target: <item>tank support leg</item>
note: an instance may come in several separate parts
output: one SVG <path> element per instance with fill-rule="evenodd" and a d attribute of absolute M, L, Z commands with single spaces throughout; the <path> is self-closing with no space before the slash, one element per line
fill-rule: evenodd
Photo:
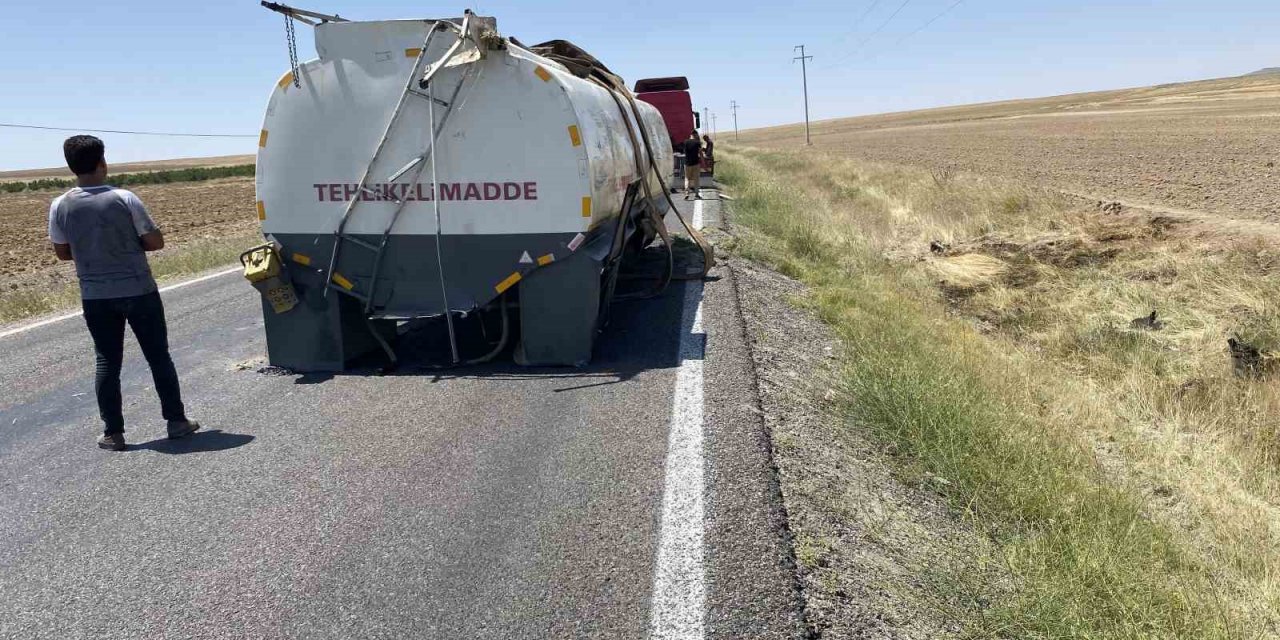
<path fill-rule="evenodd" d="M 269 364 L 301 372 L 341 372 L 352 359 L 376 350 L 390 337 L 394 337 L 394 323 L 367 319 L 359 301 L 349 296 L 324 296 L 320 286 L 298 286 L 299 302 L 291 311 L 278 314 L 270 307 L 270 303 L 264 300 L 264 326 L 267 336 Z"/>
<path fill-rule="evenodd" d="M 601 261 L 585 254 L 578 254 L 574 259 L 556 262 L 534 271 L 520 283 L 520 305 L 521 339 L 515 354 L 517 364 L 528 365 L 582 366 L 590 361 L 597 328 L 601 290 Z"/>

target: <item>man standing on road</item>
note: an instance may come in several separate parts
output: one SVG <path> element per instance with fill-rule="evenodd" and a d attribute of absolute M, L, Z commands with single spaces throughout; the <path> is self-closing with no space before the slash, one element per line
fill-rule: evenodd
<path fill-rule="evenodd" d="M 688 200 L 694 197 L 701 200 L 700 189 L 700 176 L 701 144 L 697 131 L 692 130 L 688 139 L 681 143 L 680 150 L 685 159 L 684 180 L 686 194 L 684 199 Z"/>
<path fill-rule="evenodd" d="M 200 429 L 199 424 L 187 419 L 181 397 L 178 377 L 168 349 L 167 330 L 163 305 L 144 252 L 163 249 L 164 237 L 135 193 L 106 185 L 107 170 L 103 142 L 94 136 L 78 135 L 67 139 L 62 147 L 68 167 L 76 174 L 78 186 L 55 199 L 50 206 L 48 230 L 58 259 L 74 261 L 80 286 L 84 316 L 96 353 L 95 392 L 105 432 L 98 439 L 98 447 L 122 452 L 126 447 L 120 382 L 126 322 L 131 328 L 151 369 L 170 439 L 184 437 Z"/>

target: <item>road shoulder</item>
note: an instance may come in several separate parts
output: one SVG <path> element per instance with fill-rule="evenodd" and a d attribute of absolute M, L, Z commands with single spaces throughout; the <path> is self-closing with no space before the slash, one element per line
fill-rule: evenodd
<path fill-rule="evenodd" d="M 891 451 L 836 414 L 829 401 L 834 393 L 831 377 L 840 346 L 829 327 L 795 303 L 807 294 L 804 285 L 750 261 L 731 257 L 723 260 L 737 287 L 764 425 L 769 438 L 795 553 L 797 571 L 810 638 L 936 638 L 957 636 L 961 630 L 947 612 L 973 605 L 963 593 L 941 594 L 932 577 L 948 574 L 987 543 L 952 514 L 937 494 L 928 490 L 929 478 L 911 478 Z"/>

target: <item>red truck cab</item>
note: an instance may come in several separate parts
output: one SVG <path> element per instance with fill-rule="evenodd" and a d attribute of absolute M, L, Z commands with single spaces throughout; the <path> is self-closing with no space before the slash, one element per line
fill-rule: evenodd
<path fill-rule="evenodd" d="M 655 107 L 661 114 L 670 136 L 673 150 L 681 142 L 688 139 L 690 132 L 698 128 L 700 124 L 697 112 L 693 110 L 688 81 L 686 77 L 667 77 L 637 80 L 634 89 L 637 98 Z"/>

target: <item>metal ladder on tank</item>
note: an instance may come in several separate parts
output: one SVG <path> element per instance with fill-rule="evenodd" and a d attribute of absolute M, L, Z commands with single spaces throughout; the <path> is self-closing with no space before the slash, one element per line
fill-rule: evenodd
<path fill-rule="evenodd" d="M 391 193 L 378 193 L 368 188 L 369 179 L 410 97 L 426 99 L 431 110 L 432 130 L 429 146 L 418 156 L 387 178 L 386 182 L 393 182 L 412 171 L 408 184 L 416 184 L 429 161 L 433 168 L 432 185 L 433 203 L 437 188 L 434 173 L 436 143 L 470 73 L 470 66 L 463 74 L 447 102 L 432 95 L 431 80 L 461 50 L 465 42 L 470 41 L 484 54 L 472 31 L 472 12 L 467 9 L 461 26 L 445 21 L 436 22 L 427 35 L 397 104 L 361 177 L 356 194 L 348 203 L 336 227 L 334 243 L 328 268 L 325 273 L 325 298 L 331 289 L 353 297 L 363 303 L 366 317 L 374 313 L 378 279 L 391 233 L 407 202 Z M 385 201 L 389 196 L 396 206 L 377 243 L 369 242 L 346 232 L 346 228 L 363 194 Z M 367 292 L 357 291 L 354 283 L 344 277 L 337 270 L 343 247 L 348 244 L 374 253 L 374 262 Z M 453 29 L 459 37 L 441 58 L 432 63 L 419 80 L 418 75 L 435 34 L 446 29 Z M 449 325 L 450 341 L 456 358 L 457 349 L 446 296 L 443 311 Z M 440 222 L 437 208 L 436 224 L 437 250 L 439 255 Z M 437 123 L 434 110 L 436 104 L 446 108 Z M 446 283 L 441 270 L 442 295 Z M 395 359 L 388 346 L 383 343 L 384 350 Z M 375 330 L 374 335 L 382 343 L 381 337 Z"/>

